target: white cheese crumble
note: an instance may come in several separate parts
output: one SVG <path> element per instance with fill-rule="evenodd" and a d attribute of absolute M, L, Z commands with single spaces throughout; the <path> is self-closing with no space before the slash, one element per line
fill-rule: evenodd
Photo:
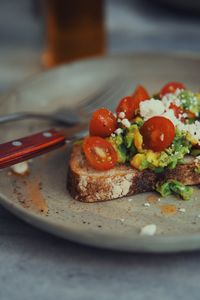
<path fill-rule="evenodd" d="M 185 90 L 183 89 L 181 89 L 177 88 L 175 92 L 175 95 L 177 96 L 181 95 L 179 94 Z"/>
<path fill-rule="evenodd" d="M 131 124 L 128 119 L 124 118 L 124 120 L 123 118 L 121 122 L 126 128 L 130 128 Z"/>
<path fill-rule="evenodd" d="M 161 100 L 162 100 L 163 103 L 166 108 L 169 108 L 170 104 L 173 103 L 178 106 L 180 106 L 180 99 L 178 99 L 178 95 L 180 94 L 169 93 L 165 95 L 164 95 Z"/>
<path fill-rule="evenodd" d="M 113 132 L 118 135 L 119 135 L 123 132 L 122 128 L 118 128 Z"/>
<path fill-rule="evenodd" d="M 200 123 L 199 121 L 195 121 L 195 123 L 191 124 L 185 124 L 180 122 L 178 125 L 179 130 L 188 132 L 197 142 L 200 146 Z"/>
<path fill-rule="evenodd" d="M 144 204 L 145 207 L 150 207 L 150 203 L 147 202 L 145 203 Z"/>
<path fill-rule="evenodd" d="M 185 208 L 181 208 L 178 210 L 182 213 L 185 213 L 186 211 L 186 209 Z"/>
<path fill-rule="evenodd" d="M 28 162 L 26 161 L 22 162 L 21 162 L 12 166 L 11 167 L 12 171 L 16 174 L 21 175 L 25 175 L 29 170 Z"/>
<path fill-rule="evenodd" d="M 155 224 L 151 224 L 144 226 L 142 229 L 141 227 L 140 235 L 144 235 L 153 236 L 156 232 L 157 227 L 156 226 Z"/>
<path fill-rule="evenodd" d="M 161 115 L 164 117 L 165 117 L 171 121 L 174 125 L 175 126 L 179 124 L 180 122 L 180 120 L 176 118 L 175 114 L 174 116 L 174 111 L 172 109 L 168 109 Z"/>
<path fill-rule="evenodd" d="M 120 112 L 118 115 L 119 118 L 121 119 L 125 118 L 125 113 L 124 112 Z"/>
<path fill-rule="evenodd" d="M 163 114 L 165 110 L 165 107 L 162 101 L 152 98 L 152 99 L 145 101 L 140 102 L 140 113 L 144 120 L 147 120 L 152 117 Z"/>

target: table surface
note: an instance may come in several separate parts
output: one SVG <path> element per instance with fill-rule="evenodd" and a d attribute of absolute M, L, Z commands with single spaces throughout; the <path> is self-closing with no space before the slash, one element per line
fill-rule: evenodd
<path fill-rule="evenodd" d="M 0 299 L 21 299 L 84 299 L 89 300 L 108 299 L 138 300 L 147 299 L 151 300 L 180 299 L 199 299 L 200 265 L 200 252 L 155 255 L 151 254 L 123 253 L 91 248 L 63 240 L 38 230 L 21 221 L 0 206 Z M 176 16 L 172 13 L 166 13 L 161 9 L 158 15 L 158 7 L 151 8 L 146 0 L 145 9 L 139 1 L 131 1 L 107 0 L 108 52 L 124 52 L 143 50 L 173 50 L 200 51 L 199 34 L 200 20 L 189 16 L 185 23 L 185 15 Z M 1 41 L 0 56 L 0 92 L 5 92 L 32 74 L 41 70 L 40 61 L 41 46 L 36 37 L 37 29 L 30 18 L 28 27 L 35 32 L 32 39 L 34 45 L 23 43 L 23 40 L 15 39 L 15 51 L 13 51 L 13 35 L 9 39 L 0 34 Z M 14 1 L 3 0 L 4 13 L 9 6 L 8 2 L 13 5 Z M 4 15 L 2 8 L 0 14 L 0 26 Z M 22 0 L 17 3 L 24 3 L 27 11 L 27 1 Z M 15 30 L 15 26 L 7 31 L 9 32 Z M 19 30 L 23 31 L 23 25 Z"/>

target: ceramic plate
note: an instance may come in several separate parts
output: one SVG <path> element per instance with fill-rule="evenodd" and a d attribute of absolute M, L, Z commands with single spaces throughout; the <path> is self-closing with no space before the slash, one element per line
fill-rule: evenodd
<path fill-rule="evenodd" d="M 12 174 L 8 168 L 0 172 L 0 201 L 2 205 L 20 218 L 37 227 L 61 237 L 85 244 L 119 250 L 136 251 L 167 252 L 182 251 L 200 249 L 200 203 L 199 192 L 197 188 L 191 201 L 185 202 L 172 197 L 160 200 L 153 194 L 143 194 L 108 202 L 92 204 L 81 203 L 72 199 L 66 189 L 67 168 L 70 149 L 65 147 L 33 160 L 30 164 L 30 174 L 22 177 Z M 129 90 L 124 91 L 124 95 L 130 93 L 138 82 L 143 83 L 150 92 L 155 92 L 165 83 L 170 80 L 178 80 L 183 82 L 191 89 L 198 90 L 200 85 L 199 79 L 200 59 L 195 57 L 170 55 L 148 54 L 138 54 L 127 56 L 113 56 L 70 64 L 38 75 L 23 84 L 6 98 L 1 101 L 1 113 L 26 110 L 51 112 L 63 106 L 72 106 L 93 91 L 97 89 L 114 75 L 124 71 L 131 76 L 133 83 Z M 0 131 L 1 142 L 44 129 L 49 128 L 51 124 L 35 121 L 22 121 L 1 126 Z M 143 226 L 154 223 L 158 227 L 155 236 L 140 236 L 140 230 Z M 144 202 L 151 202 L 149 207 L 144 206 Z M 185 213 L 178 210 L 184 207 Z"/>

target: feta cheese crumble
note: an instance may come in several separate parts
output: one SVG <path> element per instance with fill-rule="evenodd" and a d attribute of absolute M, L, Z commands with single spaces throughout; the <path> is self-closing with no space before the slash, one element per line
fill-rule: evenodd
<path fill-rule="evenodd" d="M 168 109 L 161 115 L 164 117 L 168 118 L 174 125 L 175 126 L 179 124 L 180 122 L 180 120 L 176 118 L 175 114 L 174 116 L 174 111 L 172 109 Z"/>
<path fill-rule="evenodd" d="M 200 145 L 200 123 L 199 121 L 195 121 L 195 123 L 191 124 L 185 124 L 181 122 L 178 125 L 179 130 L 187 132 L 196 140 L 199 145 Z"/>
<path fill-rule="evenodd" d="M 152 98 L 152 99 L 145 101 L 140 102 L 140 113 L 144 120 L 148 120 L 150 118 L 158 115 L 162 115 L 164 113 L 165 109 L 165 107 L 162 101 Z"/>
<path fill-rule="evenodd" d="M 181 91 L 179 89 L 177 94 L 177 92 L 175 93 L 169 93 L 163 96 L 161 100 L 162 100 L 163 103 L 166 108 L 169 108 L 170 104 L 172 104 L 172 103 L 178 106 L 180 106 L 180 99 L 178 97 Z"/>
<path fill-rule="evenodd" d="M 118 128 L 113 132 L 118 135 L 119 135 L 123 132 L 122 128 Z"/>
<path fill-rule="evenodd" d="M 128 119 L 124 118 L 124 120 L 123 118 L 121 122 L 126 128 L 130 128 L 131 124 Z"/>
<path fill-rule="evenodd" d="M 124 112 L 120 112 L 118 115 L 119 118 L 121 119 L 125 118 L 125 113 Z"/>
<path fill-rule="evenodd" d="M 29 170 L 28 162 L 24 161 L 24 162 L 19 163 L 12 166 L 11 165 L 11 170 L 16 174 L 21 175 L 25 175 Z"/>
<path fill-rule="evenodd" d="M 185 213 L 186 211 L 186 209 L 185 208 L 181 208 L 178 210 L 182 213 Z"/>
<path fill-rule="evenodd" d="M 141 229 L 140 234 L 140 235 L 144 235 L 153 236 L 156 232 L 157 227 L 156 226 L 155 224 L 150 224 L 145 226 Z"/>

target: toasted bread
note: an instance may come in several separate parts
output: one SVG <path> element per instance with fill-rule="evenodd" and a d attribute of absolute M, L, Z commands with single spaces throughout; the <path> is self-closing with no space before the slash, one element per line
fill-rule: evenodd
<path fill-rule="evenodd" d="M 68 190 L 74 199 L 84 202 L 96 202 L 116 199 L 121 197 L 134 195 L 140 193 L 153 191 L 157 182 L 170 179 L 174 179 L 179 181 L 186 185 L 193 185 L 200 184 L 200 176 L 195 171 L 195 164 L 194 159 L 190 157 L 185 164 L 180 164 L 174 169 L 167 169 L 164 173 L 157 174 L 151 170 L 138 171 L 129 166 L 123 165 L 118 165 L 114 168 L 108 171 L 98 171 L 90 167 L 83 154 L 80 145 L 75 145 L 72 150 L 69 166 L 67 184 Z"/>

